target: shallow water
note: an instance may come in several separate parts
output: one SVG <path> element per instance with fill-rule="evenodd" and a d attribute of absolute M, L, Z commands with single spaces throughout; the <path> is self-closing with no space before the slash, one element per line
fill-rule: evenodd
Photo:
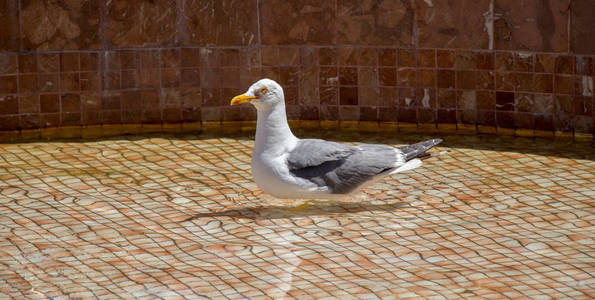
<path fill-rule="evenodd" d="M 589 298 L 595 294 L 595 229 L 595 152 L 592 144 L 487 136 L 446 136 L 437 150 L 449 150 L 447 154 L 425 160 L 422 168 L 394 175 L 364 190 L 356 200 L 313 204 L 306 210 L 288 209 L 303 202 L 277 199 L 262 194 L 251 180 L 249 161 L 253 143 L 251 136 L 218 137 L 205 135 L 125 137 L 91 141 L 64 141 L 0 145 L 0 297 L 55 297 L 196 298 L 316 298 L 349 296 L 375 298 L 396 295 L 400 298 L 440 296 L 449 298 L 491 296 L 496 298 L 547 295 L 557 298 Z M 301 137 L 319 137 L 348 142 L 360 141 L 400 145 L 428 138 L 418 135 L 363 134 L 352 132 L 299 132 Z"/>

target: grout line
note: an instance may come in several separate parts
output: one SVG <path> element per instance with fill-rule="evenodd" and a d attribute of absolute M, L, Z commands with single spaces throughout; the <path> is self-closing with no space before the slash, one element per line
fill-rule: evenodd
<path fill-rule="evenodd" d="M 495 45 L 495 25 L 494 23 L 495 19 L 495 15 L 494 10 L 495 12 L 494 5 L 494 1 L 496 0 L 491 0 L 489 10 L 490 14 L 490 18 L 489 22 L 491 22 L 491 27 L 487 27 L 489 39 L 489 47 L 490 51 L 492 51 L 496 48 Z"/>
<path fill-rule="evenodd" d="M 566 53 L 572 53 L 572 48 L 571 50 L 572 42 L 571 44 L 572 38 L 572 29 L 571 31 L 572 23 L 572 0 L 568 0 L 567 15 L 568 13 L 567 24 L 567 37 L 568 35 L 567 49 Z"/>
<path fill-rule="evenodd" d="M 19 34 L 19 40 L 18 44 L 19 48 L 19 52 L 22 52 L 24 48 L 24 40 L 23 36 L 24 36 L 23 32 L 22 19 L 22 5 L 21 0 L 17 0 L 18 16 L 17 15 L 18 20 Z"/>
<path fill-rule="evenodd" d="M 262 37 L 261 28 L 261 23 L 260 4 L 260 0 L 256 0 L 256 5 L 257 23 L 257 45 L 255 46 L 262 47 L 262 40 L 261 35 Z"/>
<path fill-rule="evenodd" d="M 102 52 L 106 50 L 108 48 L 106 34 L 106 27 L 107 9 L 107 5 L 109 4 L 104 1 L 100 1 L 99 7 L 99 11 L 100 15 L 99 18 L 99 33 L 101 41 L 102 49 L 97 52 Z"/>
<path fill-rule="evenodd" d="M 22 111 L 21 102 L 18 97 L 21 93 L 21 89 L 20 85 L 21 85 L 19 65 L 19 55 L 15 55 L 16 64 L 16 68 L 15 73 L 16 71 L 17 91 L 17 95 L 15 95 L 17 101 L 18 127 L 20 131 L 22 127 L 21 120 Z M 17 2 L 17 7 L 18 11 L 17 15 L 18 21 L 19 41 L 18 42 L 19 50 L 22 50 L 24 46 L 23 45 L 22 22 L 21 11 L 22 13 L 21 6 L 21 1 L 19 0 Z M 38 87 L 37 79 L 36 84 Z M 39 101 L 39 95 L 38 97 L 38 103 Z M 40 102 L 39 105 L 40 108 Z"/>

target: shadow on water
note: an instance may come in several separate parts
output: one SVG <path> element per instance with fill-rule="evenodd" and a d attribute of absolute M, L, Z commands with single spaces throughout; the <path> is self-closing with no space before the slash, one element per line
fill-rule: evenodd
<path fill-rule="evenodd" d="M 281 206 L 273 206 L 251 207 L 232 209 L 217 212 L 203 213 L 197 214 L 182 221 L 183 222 L 191 221 L 203 218 L 230 217 L 232 218 L 260 220 L 267 219 L 280 219 L 317 216 L 333 215 L 350 214 L 362 212 L 370 212 L 375 211 L 392 212 L 404 207 L 410 206 L 405 202 L 400 202 L 385 204 L 345 203 L 347 202 L 336 202 L 328 204 L 311 204 L 305 209 L 299 209 L 299 207 Z"/>

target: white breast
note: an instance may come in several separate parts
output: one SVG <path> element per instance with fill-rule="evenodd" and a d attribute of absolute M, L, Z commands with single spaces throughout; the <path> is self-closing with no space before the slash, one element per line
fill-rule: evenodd
<path fill-rule="evenodd" d="M 252 159 L 251 167 L 253 177 L 258 186 L 266 193 L 279 198 L 303 198 L 314 193 L 319 193 L 321 192 L 316 185 L 308 181 L 293 176 L 289 171 L 287 167 L 285 156 L 273 157 L 269 157 L 265 154 L 253 154 Z"/>

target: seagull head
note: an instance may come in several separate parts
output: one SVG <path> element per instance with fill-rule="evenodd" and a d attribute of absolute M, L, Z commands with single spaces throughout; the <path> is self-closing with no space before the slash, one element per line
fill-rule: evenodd
<path fill-rule="evenodd" d="M 245 103 L 251 103 L 258 109 L 269 109 L 281 103 L 284 103 L 283 89 L 278 83 L 273 80 L 264 78 L 251 85 L 246 93 L 237 96 L 233 98 L 230 104 L 233 106 Z"/>

